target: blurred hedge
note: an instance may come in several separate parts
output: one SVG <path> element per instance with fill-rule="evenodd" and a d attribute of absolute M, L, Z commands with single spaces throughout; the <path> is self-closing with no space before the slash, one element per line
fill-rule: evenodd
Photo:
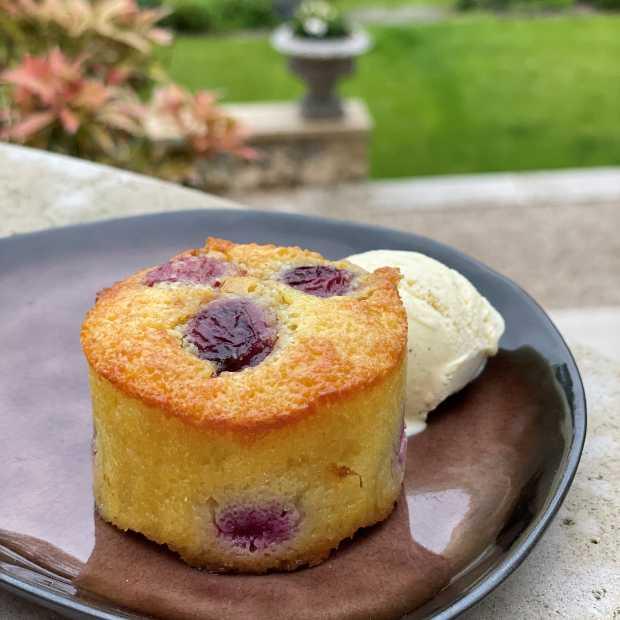
<path fill-rule="evenodd" d="M 273 26 L 278 21 L 273 9 L 273 0 L 140 0 L 141 6 L 163 6 L 170 9 L 171 15 L 162 23 L 166 26 L 181 32 L 225 32 L 235 30 L 267 28 Z"/>
<path fill-rule="evenodd" d="M 620 11 L 620 0 L 592 0 L 591 4 L 596 7 L 601 9 L 608 10 Z"/>
<path fill-rule="evenodd" d="M 518 10 L 529 11 L 559 11 L 570 7 L 575 4 L 574 0 L 456 0 L 457 8 L 463 10 L 476 9 L 496 11 Z M 620 1 L 620 0 L 608 0 L 611 1 Z"/>
<path fill-rule="evenodd" d="M 546 12 L 561 11 L 572 7 L 580 1 L 578 0 L 455 0 L 457 8 L 463 10 L 475 9 L 482 10 L 487 10 L 497 12 L 512 10 L 531 12 Z M 584 0 L 583 4 L 588 5 L 596 9 L 616 11 L 620 10 L 620 0 Z"/>
<path fill-rule="evenodd" d="M 179 32 L 195 33 L 204 32 L 212 33 L 267 28 L 274 26 L 279 20 L 277 13 L 285 5 L 290 7 L 294 5 L 293 0 L 137 0 L 142 7 L 155 7 L 164 6 L 172 12 L 162 24 Z M 459 10 L 487 10 L 497 12 L 513 10 L 531 12 L 549 12 L 565 10 L 575 5 L 579 0 L 453 0 Z M 602 10 L 620 10 L 620 0 L 585 0 L 585 3 Z M 360 4 L 383 4 L 385 0 L 359 0 Z"/>

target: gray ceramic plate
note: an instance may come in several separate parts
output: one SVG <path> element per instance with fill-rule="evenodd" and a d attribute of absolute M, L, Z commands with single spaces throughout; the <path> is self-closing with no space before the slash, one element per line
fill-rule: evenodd
<path fill-rule="evenodd" d="M 0 467 L 0 585 L 71 617 L 135 617 L 128 609 L 169 616 L 187 611 L 185 604 L 211 618 L 221 604 L 232 604 L 232 617 L 314 617 L 396 617 L 411 610 L 410 618 L 453 618 L 488 594 L 524 560 L 557 512 L 576 471 L 585 436 L 586 412 L 582 383 L 570 351 L 545 313 L 527 294 L 505 278 L 455 250 L 424 238 L 383 229 L 293 215 L 240 211 L 195 211 L 130 218 L 0 239 L 0 285 L 7 295 L 0 309 L 0 376 L 0 435 L 4 443 Z M 207 235 L 232 239 L 309 247 L 333 259 L 379 247 L 423 252 L 464 273 L 504 316 L 507 328 L 498 354 L 480 379 L 433 414 L 428 430 L 410 441 L 405 494 L 388 523 L 365 531 L 322 566 L 286 576 L 246 577 L 215 577 L 189 570 L 168 553 L 136 536 L 121 534 L 94 518 L 90 490 L 90 415 L 84 363 L 79 349 L 79 325 L 97 290 L 141 267 L 161 262 L 182 249 L 199 246 Z M 252 599 L 253 591 L 273 593 L 273 598 Z M 206 586 L 211 593 L 208 605 L 199 596 Z M 363 576 L 352 582 L 343 577 L 349 571 Z M 156 573 L 164 576 L 164 582 L 143 576 Z"/>

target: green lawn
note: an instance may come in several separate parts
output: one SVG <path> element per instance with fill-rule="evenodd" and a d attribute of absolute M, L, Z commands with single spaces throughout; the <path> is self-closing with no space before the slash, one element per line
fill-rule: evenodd
<path fill-rule="evenodd" d="M 374 28 L 375 49 L 361 61 L 358 73 L 344 85 L 343 93 L 365 98 L 376 122 L 372 148 L 372 176 L 385 177 L 620 164 L 620 16 L 603 16 L 530 19 L 482 17 L 476 16 L 433 25 Z M 266 37 L 235 37 L 180 38 L 165 59 L 173 78 L 192 88 L 219 88 L 227 101 L 287 99 L 299 96 L 302 88 L 287 72 L 284 60 L 270 48 Z"/>

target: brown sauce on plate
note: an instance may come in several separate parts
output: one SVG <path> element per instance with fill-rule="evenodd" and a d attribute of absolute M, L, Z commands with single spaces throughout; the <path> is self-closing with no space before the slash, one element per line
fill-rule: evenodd
<path fill-rule="evenodd" d="M 566 406 L 550 367 L 532 348 L 501 352 L 474 383 L 432 413 L 426 431 L 409 439 L 405 488 L 394 512 L 386 522 L 358 533 L 320 566 L 291 573 L 259 576 L 215 575 L 187 567 L 176 555 L 136 534 L 121 532 L 95 516 L 91 491 L 90 405 L 85 383 L 86 371 L 73 331 L 62 325 L 45 325 L 45 357 L 32 359 L 32 349 L 22 347 L 20 331 L 8 329 L 3 367 L 5 387 L 0 393 L 0 438 L 0 556 L 22 558 L 72 584 L 75 596 L 157 617 L 232 619 L 396 618 L 428 602 L 476 559 L 504 552 L 524 528 L 541 499 L 537 494 L 539 476 L 559 467 L 564 442 L 561 426 Z"/>

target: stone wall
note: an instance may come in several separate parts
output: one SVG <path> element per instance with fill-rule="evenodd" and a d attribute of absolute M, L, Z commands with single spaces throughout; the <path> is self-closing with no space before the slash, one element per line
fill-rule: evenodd
<path fill-rule="evenodd" d="M 342 119 L 330 120 L 308 120 L 301 117 L 298 104 L 294 102 L 268 102 L 241 104 L 232 104 L 225 107 L 250 131 L 250 144 L 257 150 L 259 157 L 254 161 L 244 162 L 231 158 L 222 158 L 216 161 L 205 162 L 204 169 L 205 186 L 210 190 L 229 191 L 308 185 L 323 185 L 363 179 L 368 175 L 368 150 L 372 121 L 364 103 L 359 100 L 346 100 L 345 105 L 345 114 Z"/>

